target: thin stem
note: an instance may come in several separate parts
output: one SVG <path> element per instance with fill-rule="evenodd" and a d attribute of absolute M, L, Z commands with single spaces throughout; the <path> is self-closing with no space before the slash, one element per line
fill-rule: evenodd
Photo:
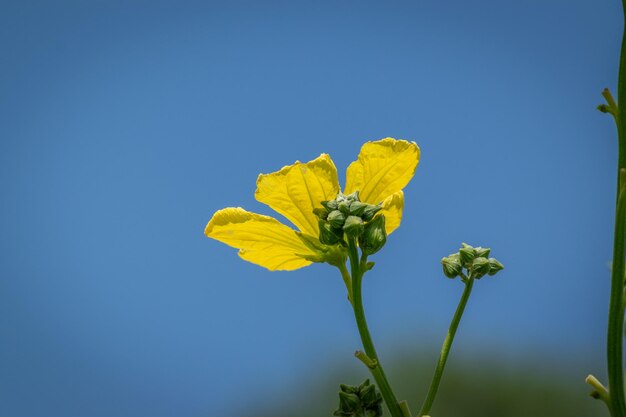
<path fill-rule="evenodd" d="M 626 417 L 626 402 L 624 394 L 623 349 L 624 309 L 624 275 L 626 224 L 626 195 L 622 172 L 626 167 L 626 33 L 624 29 L 621 50 L 618 83 L 618 115 L 616 119 L 618 134 L 618 163 L 617 196 L 613 259 L 612 266 L 611 291 L 609 310 L 607 342 L 607 360 L 610 395 L 610 410 L 613 417 Z M 622 0 L 623 10 L 626 18 L 626 0 Z"/>
<path fill-rule="evenodd" d="M 626 402 L 624 396 L 623 351 L 624 307 L 624 284 L 626 253 L 626 183 L 621 188 L 618 198 L 618 202 L 616 210 L 615 233 L 612 269 L 611 288 L 607 340 L 607 354 L 608 376 L 610 395 L 610 407 L 613 417 L 626 417 Z"/>
<path fill-rule="evenodd" d="M 618 196 L 622 186 L 619 176 L 620 169 L 626 169 L 626 86 L 626 30 L 624 30 L 623 35 L 621 49 L 618 80 L 618 115 L 616 119 L 618 131 L 619 148 L 618 159 L 618 184 L 617 188 Z M 622 0 L 623 10 L 626 22 L 626 0 Z"/>
<path fill-rule="evenodd" d="M 610 299 L 607 338 L 607 360 L 609 387 L 609 409 L 613 417 L 626 417 L 626 402 L 624 392 L 623 340 L 624 318 L 624 266 L 626 254 L 626 181 L 623 173 L 626 168 L 626 30 L 623 30 L 618 79 L 618 96 L 616 121 L 618 134 L 618 170 L 616 201 L 616 213 Z M 626 22 L 626 0 L 622 0 L 623 10 Z"/>
<path fill-rule="evenodd" d="M 399 404 L 400 407 L 404 417 L 412 417 L 408 404 L 406 400 L 402 400 Z"/>
<path fill-rule="evenodd" d="M 470 276 L 468 280 L 465 281 L 465 288 L 451 323 L 442 347 L 437 366 L 426 398 L 418 417 L 428 415 L 435 399 L 444 370 L 449 352 L 451 347 L 460 321 L 472 290 L 474 279 Z"/>
<path fill-rule="evenodd" d="M 350 273 L 348 271 L 345 264 L 341 263 L 338 267 L 340 271 L 345 285 L 348 293 L 348 298 L 351 303 L 352 303 L 352 286 Z"/>
<path fill-rule="evenodd" d="M 393 417 L 405 417 L 402 411 L 387 379 L 377 354 L 366 322 L 362 300 L 362 281 L 363 275 L 366 270 L 367 256 L 363 255 L 360 261 L 355 239 L 350 237 L 348 244 L 351 267 L 352 285 L 352 304 L 357 325 L 365 353 L 369 358 L 377 364 L 374 368 L 368 367 L 377 384 L 383 398 L 392 416 Z"/>

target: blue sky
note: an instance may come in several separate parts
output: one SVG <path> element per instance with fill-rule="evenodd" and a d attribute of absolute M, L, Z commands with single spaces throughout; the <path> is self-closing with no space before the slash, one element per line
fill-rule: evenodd
<path fill-rule="evenodd" d="M 266 379 L 262 393 L 274 393 L 306 372 L 351 359 L 359 341 L 339 274 L 327 265 L 316 265 L 293 273 L 272 273 L 239 259 L 233 249 L 204 237 L 203 229 L 214 211 L 230 205 L 270 215 L 272 211 L 253 199 L 256 176 L 329 152 L 340 171 L 340 182 L 363 142 L 389 136 L 417 141 L 423 156 L 406 194 L 405 220 L 374 260 L 378 263 L 364 283 L 366 309 L 382 358 L 403 346 L 438 348 L 461 291 L 461 283 L 443 279 L 438 259 L 456 250 L 461 242 L 490 246 L 507 270 L 477 283 L 454 349 L 478 355 L 557 360 L 584 354 L 590 362 L 569 364 L 582 374 L 603 372 L 595 367 L 603 356 L 615 187 L 616 137 L 611 119 L 594 110 L 603 87 L 615 87 L 622 23 L 619 1 L 552 1 L 282 2 L 4 2 L 0 16 L 1 77 L 0 82 L 0 254 L 0 391 L 4 392 L 0 414 L 10 416 L 184 416 L 230 415 L 241 391 Z"/>

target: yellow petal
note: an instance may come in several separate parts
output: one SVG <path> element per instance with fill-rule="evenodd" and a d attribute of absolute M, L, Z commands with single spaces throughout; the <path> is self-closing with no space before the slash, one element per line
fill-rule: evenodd
<path fill-rule="evenodd" d="M 255 194 L 257 200 L 268 205 L 273 209 L 287 218 L 303 233 L 313 236 L 319 236 L 318 220 L 312 209 L 322 207 L 320 202 L 334 199 L 339 191 L 337 171 L 333 162 L 326 153 L 317 158 L 307 163 L 302 163 L 298 161 L 293 165 L 284 167 L 279 171 L 269 174 L 260 174 L 257 180 L 257 188 Z"/>
<path fill-rule="evenodd" d="M 205 235 L 235 248 L 239 249 L 239 256 L 243 259 L 271 270 L 294 270 L 309 265 L 313 263 L 297 255 L 316 255 L 297 235 L 295 231 L 271 217 L 249 212 L 239 207 L 237 208 L 226 208 L 216 212 L 205 228 Z"/>
<path fill-rule="evenodd" d="M 377 204 L 406 186 L 413 176 L 419 161 L 420 151 L 416 143 L 403 140 L 396 140 L 392 138 L 386 138 L 375 142 L 367 142 L 362 147 L 357 160 L 350 164 L 347 170 L 347 179 L 345 193 L 349 194 L 358 190 L 360 200 L 372 204 Z"/>
<path fill-rule="evenodd" d="M 385 199 L 382 203 L 382 210 L 379 212 L 385 216 L 385 225 L 386 233 L 389 234 L 399 227 L 401 222 L 404 204 L 404 195 L 402 191 L 398 191 Z"/>

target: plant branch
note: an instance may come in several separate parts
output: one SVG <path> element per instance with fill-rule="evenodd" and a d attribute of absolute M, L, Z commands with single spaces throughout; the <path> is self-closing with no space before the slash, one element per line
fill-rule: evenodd
<path fill-rule="evenodd" d="M 464 280 L 465 288 L 451 323 L 447 334 L 443 344 L 437 365 L 426 399 L 418 416 L 419 417 L 428 415 L 435 399 L 444 370 L 449 353 L 451 347 L 460 321 L 473 287 L 474 280 L 471 276 L 466 280 Z"/>

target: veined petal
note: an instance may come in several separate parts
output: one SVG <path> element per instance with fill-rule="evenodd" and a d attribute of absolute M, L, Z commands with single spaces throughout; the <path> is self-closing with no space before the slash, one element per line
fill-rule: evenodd
<path fill-rule="evenodd" d="M 362 147 L 357 160 L 350 164 L 347 170 L 346 188 L 344 193 L 349 194 L 358 190 L 360 200 L 372 204 L 379 203 L 406 186 L 413 176 L 419 161 L 420 151 L 416 143 L 390 138 L 386 138 L 378 141 L 365 143 Z"/>
<path fill-rule="evenodd" d="M 227 208 L 217 211 L 210 220 L 205 229 L 205 235 L 235 248 L 239 249 L 239 256 L 243 259 L 271 270 L 294 270 L 313 263 L 299 256 L 314 256 L 318 254 L 310 248 L 299 238 L 294 230 L 271 217 L 250 212 L 239 207 L 237 208 Z"/>
<path fill-rule="evenodd" d="M 268 205 L 273 209 L 287 218 L 304 233 L 313 236 L 319 236 L 318 219 L 312 209 L 322 207 L 320 202 L 334 199 L 339 191 L 339 185 L 336 167 L 328 154 L 322 154 L 318 158 L 306 163 L 296 161 L 293 165 L 284 167 L 279 171 L 269 174 L 260 174 L 257 180 L 257 188 L 255 194 L 257 200 Z"/>
<path fill-rule="evenodd" d="M 398 191 L 385 199 L 382 203 L 382 210 L 379 212 L 385 216 L 385 228 L 388 235 L 390 234 L 399 227 L 401 222 L 404 204 L 404 196 L 403 191 Z"/>

